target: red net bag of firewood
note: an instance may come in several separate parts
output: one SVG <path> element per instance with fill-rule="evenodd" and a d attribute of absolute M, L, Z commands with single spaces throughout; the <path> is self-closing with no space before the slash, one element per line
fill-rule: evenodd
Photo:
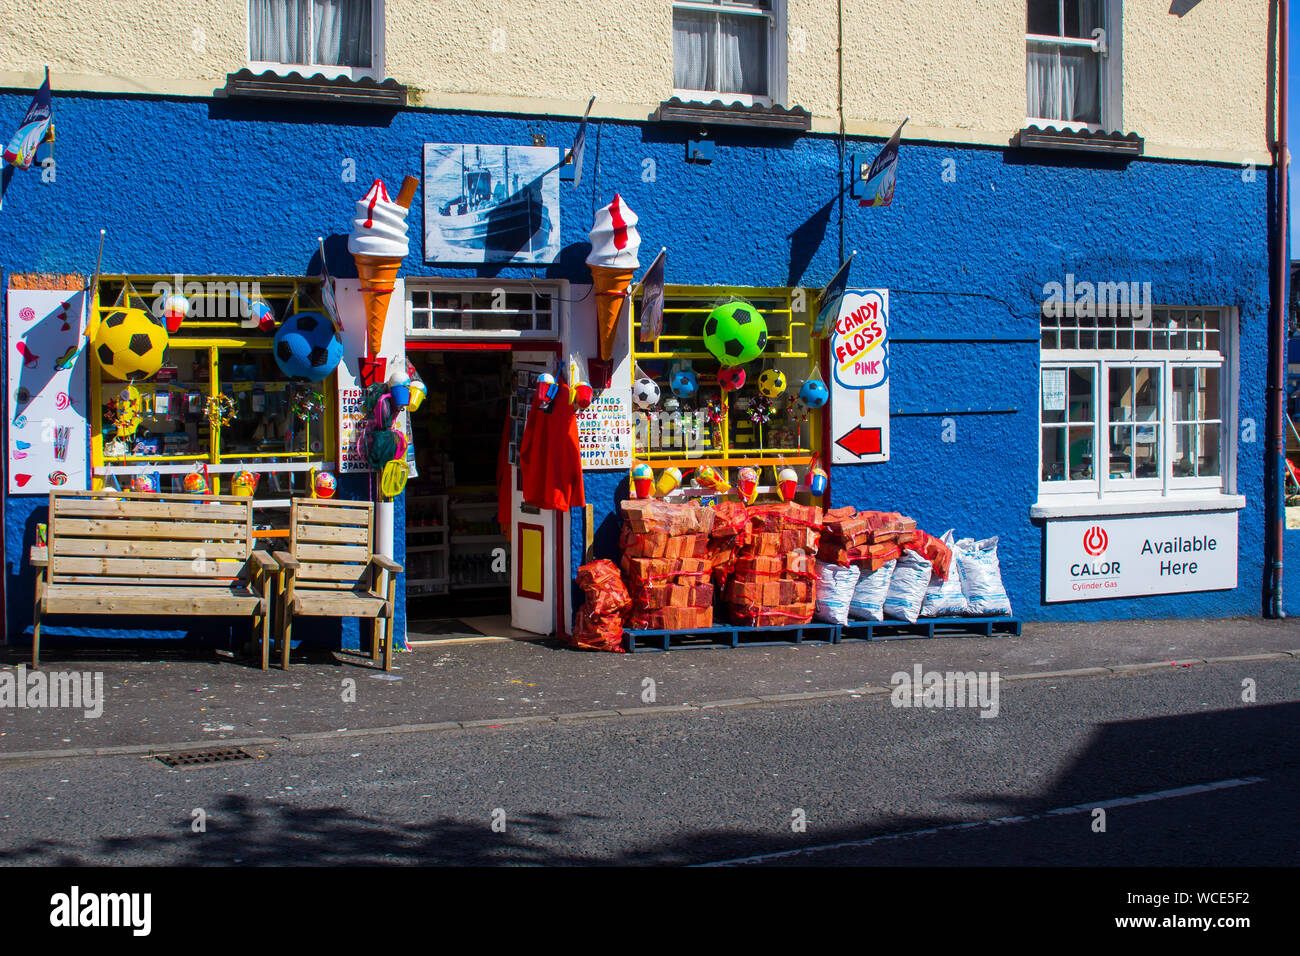
<path fill-rule="evenodd" d="M 596 614 L 610 614 L 623 611 L 631 606 L 631 599 L 618 568 L 612 561 L 602 559 L 580 566 L 577 572 L 577 583 L 586 596 L 585 608 Z"/>
<path fill-rule="evenodd" d="M 570 645 L 578 649 L 622 653 L 626 651 L 623 645 L 624 620 L 621 613 L 605 614 L 592 613 L 585 605 L 577 613 Z"/>
<path fill-rule="evenodd" d="M 952 552 L 942 540 L 918 529 L 912 533 L 912 537 L 906 546 L 911 549 L 916 551 L 932 563 L 933 573 L 941 579 L 946 580 L 949 572 L 952 558 Z"/>

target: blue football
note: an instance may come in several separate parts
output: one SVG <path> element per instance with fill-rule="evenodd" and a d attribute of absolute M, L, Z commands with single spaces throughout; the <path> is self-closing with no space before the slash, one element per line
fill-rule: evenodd
<path fill-rule="evenodd" d="M 330 320 L 319 313 L 301 312 L 290 316 L 282 323 L 275 336 L 274 353 L 277 364 L 287 377 L 315 382 L 322 381 L 335 370 L 343 356 L 343 345 L 335 335 Z"/>

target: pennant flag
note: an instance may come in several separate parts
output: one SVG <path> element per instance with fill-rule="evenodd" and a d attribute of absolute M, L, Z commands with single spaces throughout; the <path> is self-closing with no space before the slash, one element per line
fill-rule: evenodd
<path fill-rule="evenodd" d="M 37 149 L 42 142 L 53 138 L 52 119 L 52 104 L 49 73 L 47 66 L 44 82 L 36 93 L 21 125 L 3 150 L 3 163 L 25 170 L 29 169 L 35 160 Z"/>
<path fill-rule="evenodd" d="M 573 180 L 575 189 L 579 187 L 582 177 L 588 119 L 590 111 L 596 97 L 593 95 L 590 99 L 569 155 L 575 167 Z"/>
<path fill-rule="evenodd" d="M 318 237 L 318 243 L 321 259 L 321 291 L 324 310 L 334 327 L 335 337 L 341 340 L 343 328 L 340 311 L 337 304 L 334 280 L 328 270 L 327 259 L 323 242 L 323 237 Z"/>
<path fill-rule="evenodd" d="M 660 252 L 641 280 L 642 296 L 640 318 L 640 342 L 651 342 L 657 339 L 662 332 L 663 320 L 666 247 Z"/>
<path fill-rule="evenodd" d="M 848 281 L 850 265 L 857 253 L 856 249 L 841 265 L 817 300 L 818 313 L 814 321 L 812 333 L 814 337 L 824 336 L 837 317 L 840 303 L 845 293 Z"/>
<path fill-rule="evenodd" d="M 868 171 L 860 177 L 865 181 L 864 198 L 859 201 L 860 207 L 877 206 L 889 206 L 893 201 L 901 131 L 910 117 L 907 117 L 901 124 L 873 161 Z"/>

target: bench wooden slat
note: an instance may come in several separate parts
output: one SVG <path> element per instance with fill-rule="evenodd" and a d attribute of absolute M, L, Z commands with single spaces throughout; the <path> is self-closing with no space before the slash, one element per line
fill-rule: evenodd
<path fill-rule="evenodd" d="M 361 595 L 334 595 L 317 592 L 295 597 L 293 603 L 293 613 L 298 616 L 334 616 L 347 617 L 351 616 L 376 617 L 386 612 L 386 602 L 380 599 Z"/>
<path fill-rule="evenodd" d="M 304 581 L 296 579 L 295 594 L 300 595 L 320 591 L 330 592 L 335 591 L 349 591 L 358 589 L 359 583 L 355 578 L 350 580 L 337 580 L 317 579 Z"/>
<path fill-rule="evenodd" d="M 192 589 L 177 587 L 162 589 L 156 588 L 134 589 L 128 587 L 108 589 L 84 585 L 55 585 L 49 587 L 44 595 L 45 609 L 50 613 L 85 614 L 123 613 L 146 615 L 168 615 L 239 614 L 252 613 L 262 602 L 256 595 L 228 587 L 220 590 L 202 588 Z"/>
<path fill-rule="evenodd" d="M 339 581 L 348 580 L 355 582 L 360 579 L 367 566 L 359 564 L 337 564 L 302 562 L 294 578 L 299 582 L 308 582 L 320 580 L 335 580 Z"/>
<path fill-rule="evenodd" d="M 134 540 L 127 538 L 88 538 L 72 537 L 61 531 L 55 540 L 57 556 L 152 557 L 172 557 L 193 559 L 199 551 L 207 558 L 247 559 L 249 548 L 245 542 L 207 541 Z"/>
<path fill-rule="evenodd" d="M 54 513 L 56 520 L 64 516 L 95 517 L 103 518 L 128 516 L 176 519 L 189 521 L 218 520 L 225 521 L 242 520 L 247 517 L 248 507 L 235 504 L 206 503 L 199 500 L 191 503 L 172 501 L 158 501 L 131 499 L 85 499 L 55 497 Z"/>
<path fill-rule="evenodd" d="M 299 505 L 294 516 L 298 525 L 308 524 L 369 526 L 372 507 L 371 503 L 362 503 L 360 507 L 350 507 L 346 505 Z"/>
<path fill-rule="evenodd" d="M 168 521 L 119 519 L 109 520 L 59 517 L 55 523 L 57 533 L 76 537 L 97 536 L 123 538 L 213 540 L 221 539 L 241 541 L 248 541 L 247 526 L 240 524 L 218 523 L 209 524 Z"/>
<path fill-rule="evenodd" d="M 306 544 L 298 543 L 293 555 L 301 561 L 313 561 L 334 564 L 352 562 L 357 562 L 359 568 L 368 562 L 371 554 L 369 547 L 365 546 L 334 545 L 328 544 Z"/>
<path fill-rule="evenodd" d="M 236 577 L 245 564 L 243 560 L 215 560 L 206 556 L 200 565 L 196 559 L 187 558 L 173 559 L 158 559 L 99 557 L 70 557 L 60 556 L 57 547 L 52 562 L 53 574 L 57 577 L 62 574 L 107 574 L 124 575 L 133 574 L 186 579 L 200 585 L 205 579 Z"/>
<path fill-rule="evenodd" d="M 369 532 L 366 526 L 309 524 L 303 523 L 296 528 L 298 542 L 317 543 L 369 544 Z"/>

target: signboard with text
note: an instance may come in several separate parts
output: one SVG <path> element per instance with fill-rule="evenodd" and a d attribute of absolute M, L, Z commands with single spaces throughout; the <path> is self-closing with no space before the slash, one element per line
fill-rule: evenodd
<path fill-rule="evenodd" d="M 829 338 L 830 364 L 828 375 L 830 388 L 832 464 L 857 464 L 889 461 L 889 387 L 888 290 L 848 290 L 844 295 Z"/>
<path fill-rule="evenodd" d="M 1049 520 L 1046 525 L 1045 602 L 1054 602 L 1231 589 L 1237 588 L 1237 550 L 1238 514 L 1234 511 L 1136 517 L 1119 517 Z"/>
<path fill-rule="evenodd" d="M 628 470 L 632 463 L 632 406 L 630 389 L 613 387 L 597 392 L 589 408 L 577 411 L 576 415 L 582 467 L 583 471 Z"/>

